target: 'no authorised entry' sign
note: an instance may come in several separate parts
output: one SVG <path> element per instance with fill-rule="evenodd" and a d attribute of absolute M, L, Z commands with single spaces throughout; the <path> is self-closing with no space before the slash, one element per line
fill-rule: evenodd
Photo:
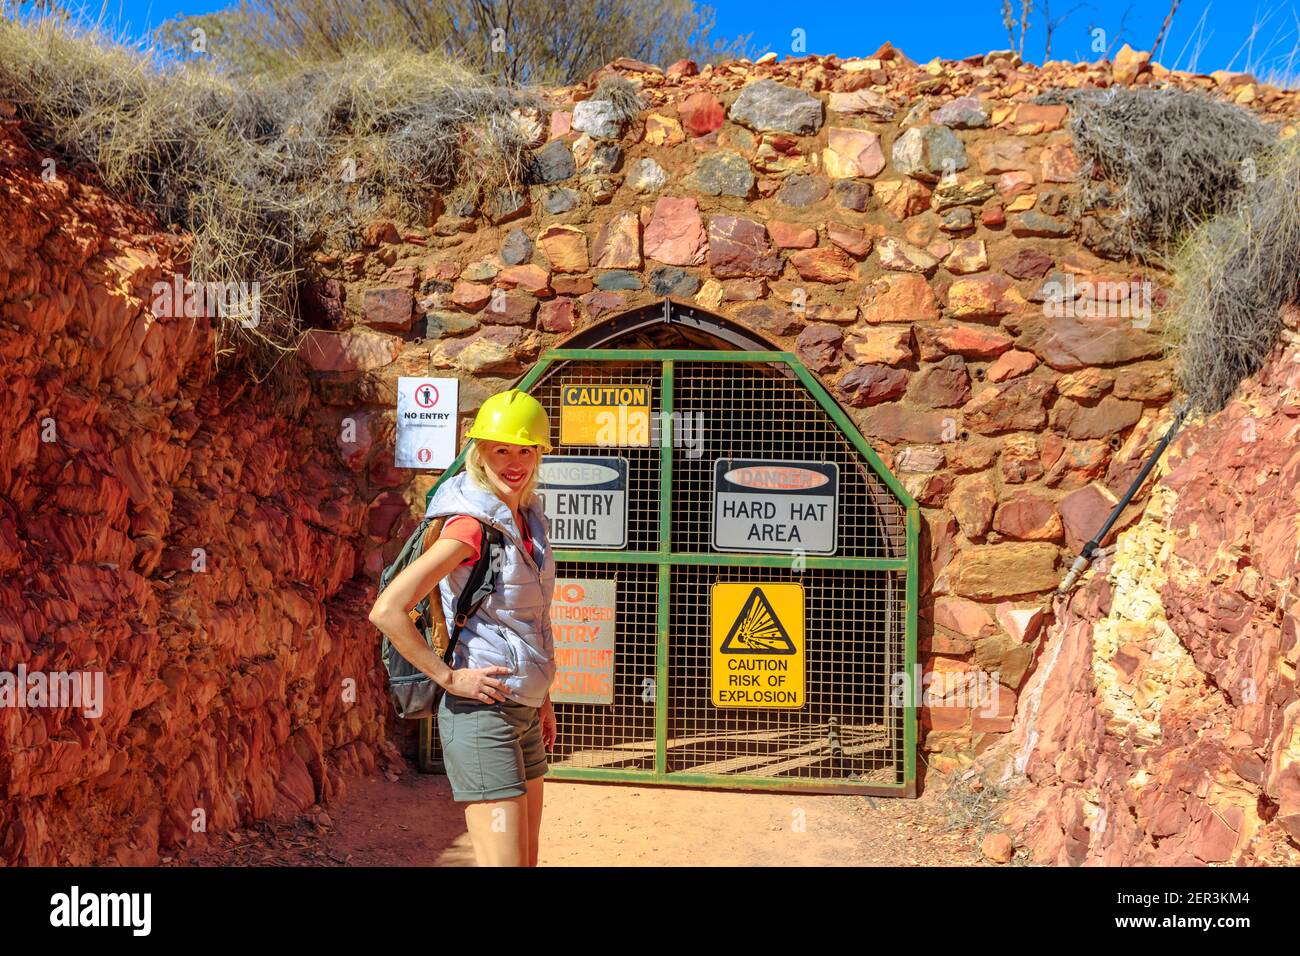
<path fill-rule="evenodd" d="M 552 701 L 567 703 L 612 704 L 613 698 L 616 634 L 617 584 L 613 580 L 565 579 L 556 579 L 551 615 L 557 671 L 550 693 Z"/>

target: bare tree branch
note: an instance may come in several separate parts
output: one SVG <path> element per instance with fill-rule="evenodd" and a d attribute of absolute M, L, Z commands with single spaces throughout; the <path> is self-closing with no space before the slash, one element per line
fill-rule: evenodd
<path fill-rule="evenodd" d="M 1083 3 L 1076 4 L 1059 17 L 1052 19 L 1050 12 L 1050 0 L 1042 0 L 1045 29 L 1046 33 L 1044 61 L 1050 59 L 1053 34 L 1075 12 L 1090 5 Z"/>
<path fill-rule="evenodd" d="M 1107 49 L 1105 58 L 1109 60 L 1114 49 L 1126 33 L 1127 27 L 1127 21 L 1133 9 L 1134 4 L 1131 0 L 1126 6 L 1121 18 L 1119 29 Z"/>
<path fill-rule="evenodd" d="M 1156 56 L 1161 46 L 1163 40 L 1182 1 L 1183 0 L 1171 0 L 1170 8 L 1164 20 L 1154 43 L 1151 48 L 1152 56 Z"/>
<path fill-rule="evenodd" d="M 1015 41 L 1014 32 L 1015 18 L 1010 0 L 1002 0 L 1003 16 L 1003 23 L 1008 32 L 1009 48 L 1014 51 L 1016 45 Z"/>

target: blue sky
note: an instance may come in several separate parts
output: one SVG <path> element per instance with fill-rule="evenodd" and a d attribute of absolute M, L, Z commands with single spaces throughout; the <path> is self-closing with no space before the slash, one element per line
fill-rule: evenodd
<path fill-rule="evenodd" d="M 755 32 L 754 40 L 783 55 L 790 50 L 792 29 L 806 30 L 808 52 L 866 55 L 887 39 L 919 63 L 937 56 L 955 58 L 1009 46 L 1000 0 L 866 3 L 816 2 L 803 3 L 720 0 L 715 6 L 720 34 Z M 1264 74 L 1271 69 L 1284 70 L 1294 50 L 1295 69 L 1300 69 L 1300 52 L 1297 48 L 1299 2 L 1265 2 L 1257 6 L 1246 0 L 1182 0 L 1168 32 L 1160 62 L 1185 68 L 1194 61 L 1201 72 L 1223 69 L 1236 57 L 1235 70 L 1252 61 Z M 1107 45 L 1123 27 L 1125 39 L 1139 49 L 1150 49 L 1170 8 L 1170 0 L 1049 0 L 1048 8 L 1054 21 L 1069 13 L 1053 32 L 1052 59 L 1094 60 L 1092 28 L 1105 30 Z M 1024 46 L 1026 60 L 1042 62 L 1046 35 L 1041 0 L 1037 0 Z M 1256 30 L 1253 50 L 1248 44 L 1252 29 Z M 1011 0 L 1018 14 L 1020 0 Z"/>
<path fill-rule="evenodd" d="M 803 30 L 806 53 L 868 55 L 886 39 L 921 63 L 935 56 L 954 58 L 1008 46 L 999 0 L 935 0 L 928 2 L 800 2 L 764 0 L 714 0 L 718 36 L 752 33 L 754 42 L 784 56 L 791 53 L 796 30 Z M 1193 65 L 1201 71 L 1252 66 L 1261 78 L 1272 72 L 1293 75 L 1300 71 L 1298 44 L 1300 0 L 1182 0 L 1166 39 L 1161 63 L 1182 68 Z M 1169 0 L 1048 0 L 1052 20 L 1073 9 L 1053 33 L 1053 59 L 1094 59 L 1092 28 L 1105 30 L 1108 44 L 1120 29 L 1137 48 L 1150 48 L 1171 5 Z M 109 20 L 116 18 L 128 34 L 137 35 L 179 13 L 195 14 L 221 8 L 227 4 L 210 0 L 107 0 Z M 1025 43 L 1026 60 L 1042 62 L 1045 38 L 1044 14 L 1035 8 Z M 1020 0 L 1011 0 L 1018 12 Z"/>

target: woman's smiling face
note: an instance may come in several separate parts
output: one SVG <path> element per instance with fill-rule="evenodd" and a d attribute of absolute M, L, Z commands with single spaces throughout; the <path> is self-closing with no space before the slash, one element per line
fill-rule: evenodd
<path fill-rule="evenodd" d="M 494 441 L 480 441 L 482 459 L 490 477 L 502 492 L 513 495 L 518 495 L 527 483 L 537 465 L 537 447 Z"/>

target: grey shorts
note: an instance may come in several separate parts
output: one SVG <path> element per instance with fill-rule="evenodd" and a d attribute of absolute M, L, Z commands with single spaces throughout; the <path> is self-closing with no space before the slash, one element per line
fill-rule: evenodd
<path fill-rule="evenodd" d="M 506 799 L 526 794 L 525 781 L 543 776 L 548 769 L 538 709 L 511 701 L 486 703 L 444 692 L 439 703 L 437 721 L 445 771 L 452 787 L 454 801 L 462 802 Z"/>

